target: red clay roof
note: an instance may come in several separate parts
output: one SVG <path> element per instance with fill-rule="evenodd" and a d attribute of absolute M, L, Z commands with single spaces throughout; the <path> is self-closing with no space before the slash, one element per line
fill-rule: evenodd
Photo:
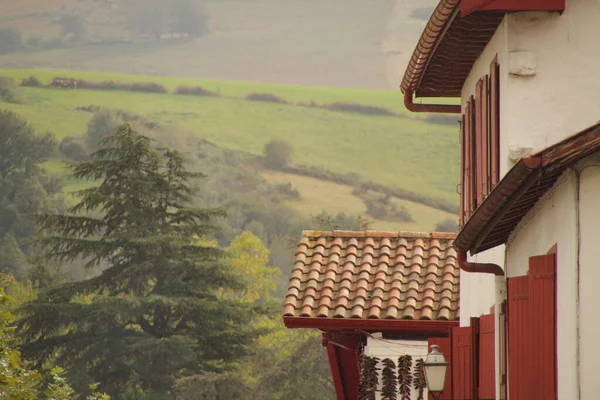
<path fill-rule="evenodd" d="M 459 269 L 456 259 L 456 252 L 452 246 L 455 233 L 437 233 L 326 231 L 305 231 L 297 247 L 296 258 L 283 311 L 285 318 L 328 318 L 347 319 L 455 321 L 459 319 Z"/>
<path fill-rule="evenodd" d="M 454 243 L 454 247 L 459 251 L 469 251 L 473 254 L 504 244 L 522 219 L 554 185 L 559 177 L 571 166 L 582 159 L 600 150 L 600 123 L 561 141 L 543 150 L 530 157 L 520 160 L 504 177 L 465 224 Z"/>

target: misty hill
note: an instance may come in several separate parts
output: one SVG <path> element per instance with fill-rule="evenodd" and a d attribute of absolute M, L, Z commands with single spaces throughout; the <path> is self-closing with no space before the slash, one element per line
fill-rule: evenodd
<path fill-rule="evenodd" d="M 409 56 L 436 0 L 209 0 L 197 3 L 208 17 L 206 32 L 197 38 L 165 34 L 158 40 L 151 35 L 141 33 L 134 25 L 135 18 L 152 18 L 137 14 L 133 17 L 130 10 L 139 0 L 5 0 L 0 10 L 0 31 L 11 30 L 18 33 L 22 45 L 0 54 L 0 68 L 46 68 L 130 73 L 134 74 L 195 77 L 210 79 L 284 83 L 318 86 L 396 89 Z M 71 21 L 75 24 L 70 31 L 63 28 Z"/>

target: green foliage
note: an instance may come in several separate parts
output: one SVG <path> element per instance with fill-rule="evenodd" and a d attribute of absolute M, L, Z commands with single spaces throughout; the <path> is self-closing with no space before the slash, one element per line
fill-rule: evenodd
<path fill-rule="evenodd" d="M 171 19 L 170 26 L 170 33 L 181 33 L 196 37 L 206 34 L 209 30 L 208 23 L 209 19 L 207 11 L 198 1 L 190 0 L 172 0 L 170 8 Z"/>
<path fill-rule="evenodd" d="M 77 138 L 71 137 L 65 137 L 60 143 L 58 147 L 60 153 L 66 158 L 75 161 L 82 161 L 87 159 L 87 153 L 84 147 Z M 94 127 L 95 130 L 98 127 Z"/>
<path fill-rule="evenodd" d="M 129 18 L 129 26 L 133 29 L 142 34 L 150 34 L 154 36 L 159 40 L 164 33 L 177 34 L 185 34 L 191 36 L 201 36 L 208 32 L 208 15 L 206 11 L 197 1 L 191 0 L 175 0 L 168 2 L 157 0 L 129 0 L 127 4 L 127 11 Z"/>
<path fill-rule="evenodd" d="M 0 101 L 2 101 L 10 103 L 21 104 L 25 102 L 21 90 L 13 78 L 2 76 L 0 76 Z"/>
<path fill-rule="evenodd" d="M 372 222 L 365 218 L 359 215 L 352 215 L 341 212 L 333 216 L 323 211 L 320 214 L 313 217 L 314 224 L 312 225 L 314 229 L 325 230 L 352 230 L 363 231 L 371 229 Z"/>
<path fill-rule="evenodd" d="M 13 317 L 8 309 L 11 298 L 6 295 L 4 287 L 11 282 L 11 278 L 7 275 L 0 274 L 0 398 L 10 400 L 33 400 L 37 398 L 37 390 L 41 378 L 38 372 L 29 369 L 26 363 L 22 361 L 20 352 L 15 345 L 16 339 L 14 335 L 13 322 Z"/>
<path fill-rule="evenodd" d="M 22 40 L 20 32 L 17 30 L 5 28 L 1 28 L 0 31 L 0 54 L 12 52 L 22 48 Z"/>
<path fill-rule="evenodd" d="M 109 266 L 98 276 L 50 289 L 21 309 L 20 333 L 27 343 L 23 348 L 25 354 L 39 365 L 54 359 L 69 371 L 78 390 L 82 390 L 80 382 L 98 381 L 102 389 L 113 395 L 139 388 L 157 398 L 166 398 L 177 377 L 223 370 L 245 354 L 260 331 L 248 325 L 261 311 L 252 304 L 219 298 L 218 294 L 225 290 L 244 290 L 244 283 L 228 267 L 225 252 L 213 246 L 193 244 L 192 237 L 204 238 L 215 230 L 212 220 L 224 216 L 224 210 L 216 208 L 193 208 L 186 206 L 194 195 L 193 182 L 204 175 L 187 171 L 183 157 L 174 150 L 153 148 L 151 140 L 134 132 L 128 125 L 122 125 L 116 133 L 104 139 L 99 150 L 92 154 L 90 160 L 72 166 L 72 178 L 95 181 L 97 185 L 79 192 L 80 201 L 65 214 L 44 214 L 36 218 L 43 234 L 41 242 L 47 250 L 46 258 L 62 261 L 84 259 L 89 267 L 105 261 Z"/>
<path fill-rule="evenodd" d="M 32 75 L 22 80 L 21 85 L 21 86 L 32 87 L 41 87 L 42 85 L 41 81 L 36 77 Z"/>
<path fill-rule="evenodd" d="M 119 123 L 119 119 L 108 109 L 100 109 L 93 115 L 88 124 L 84 139 L 85 147 L 91 151 L 96 150 L 101 141 L 114 132 L 115 128 Z"/>
<path fill-rule="evenodd" d="M 31 369 L 27 362 L 22 360 L 20 350 L 16 347 L 17 339 L 14 332 L 13 316 L 10 311 L 13 307 L 14 298 L 6 294 L 4 287 L 13 288 L 17 285 L 9 275 L 0 274 L 0 398 L 7 400 L 72 400 L 75 393 L 64 376 L 64 369 L 57 367 L 51 368 L 46 386 L 44 389 L 44 377 L 38 371 Z M 93 393 L 85 400 L 111 400 L 108 395 L 96 391 L 97 385 L 89 385 Z"/>
<path fill-rule="evenodd" d="M 57 22 L 61 29 L 61 36 L 72 35 L 76 38 L 81 38 L 85 34 L 86 30 L 84 23 L 84 19 L 79 15 L 63 15 L 58 18 Z"/>
<path fill-rule="evenodd" d="M 288 165 L 293 154 L 293 146 L 289 143 L 285 141 L 281 140 L 271 140 L 265 144 L 263 152 L 264 158 L 265 166 L 272 169 L 280 169 Z"/>
<path fill-rule="evenodd" d="M 0 239 L 9 234 L 15 238 L 24 252 L 27 248 L 34 234 L 34 227 L 29 218 L 30 214 L 40 211 L 48 210 L 52 207 L 48 192 L 54 184 L 44 176 L 39 164 L 54 154 L 56 147 L 56 142 L 51 134 L 37 136 L 29 125 L 15 114 L 9 111 L 0 110 Z"/>
<path fill-rule="evenodd" d="M 236 298 L 248 302 L 254 302 L 258 300 L 267 300 L 271 299 L 271 294 L 276 289 L 275 279 L 281 272 L 276 268 L 268 267 L 269 257 L 269 251 L 263 245 L 258 237 L 248 231 L 245 231 L 236 237 L 227 249 L 230 265 L 234 273 L 245 282 L 245 288 L 241 291 L 230 291 L 225 293 L 228 298 Z"/>
<path fill-rule="evenodd" d="M 26 276 L 28 265 L 27 259 L 25 255 L 21 250 L 14 236 L 9 233 L 0 238 L 0 273 L 2 273 L 14 276 L 19 280 L 23 280 Z"/>

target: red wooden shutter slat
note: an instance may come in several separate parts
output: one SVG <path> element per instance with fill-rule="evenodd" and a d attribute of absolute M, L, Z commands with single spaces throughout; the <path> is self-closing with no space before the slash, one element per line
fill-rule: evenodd
<path fill-rule="evenodd" d="M 440 399 L 444 400 L 448 400 L 453 399 L 452 384 L 452 375 L 453 377 L 452 368 L 452 343 L 450 337 L 443 338 L 428 338 L 428 346 L 435 344 L 439 346 L 439 350 L 444 356 L 446 360 L 449 364 L 449 368 L 447 370 L 447 374 L 445 384 L 444 391 Z"/>
<path fill-rule="evenodd" d="M 478 388 L 479 400 L 495 399 L 495 314 L 481 316 L 479 320 L 480 327 L 479 336 L 479 383 Z"/>
<path fill-rule="evenodd" d="M 473 210 L 472 203 L 472 190 L 473 170 L 472 165 L 473 159 L 471 155 L 472 153 L 472 123 L 471 114 L 472 102 L 470 99 L 467 103 L 465 111 L 465 122 L 464 126 L 465 136 L 465 141 L 463 145 L 465 155 L 464 159 L 465 163 L 465 180 L 464 193 L 466 210 L 465 221 L 469 218 Z"/>
<path fill-rule="evenodd" d="M 555 253 L 541 256 L 531 257 L 529 261 L 529 279 L 531 327 L 532 343 L 532 356 L 531 365 L 536 365 L 536 372 L 532 376 L 531 384 L 539 398 L 551 400 L 556 398 L 556 297 L 555 284 L 556 280 L 555 265 Z"/>
<path fill-rule="evenodd" d="M 467 142 L 466 131 L 465 116 L 463 113 L 461 123 L 461 172 L 460 195 L 461 208 L 460 215 L 460 226 L 462 227 L 466 221 L 467 217 L 468 210 L 468 206 L 466 192 L 467 173 L 466 146 Z"/>
<path fill-rule="evenodd" d="M 468 184 L 469 188 L 469 217 L 477 206 L 476 199 L 476 185 L 477 179 L 476 156 L 476 146 L 475 107 L 475 98 L 472 96 L 469 101 L 467 117 L 468 117 L 468 148 L 469 170 L 469 180 Z"/>
<path fill-rule="evenodd" d="M 452 361 L 451 365 L 452 371 L 452 387 L 454 399 L 471 399 L 475 397 L 474 387 L 475 385 L 475 366 L 473 361 L 474 353 L 473 342 L 474 338 L 473 331 L 473 327 L 462 327 L 452 328 Z"/>
<path fill-rule="evenodd" d="M 481 79 L 481 90 L 480 94 L 481 100 L 481 105 L 480 114 L 482 130 L 481 135 L 481 151 L 480 155 L 482 166 L 482 174 L 480 182 L 480 190 L 482 194 L 482 201 L 490 193 L 490 172 L 489 168 L 490 164 L 490 146 L 489 111 L 489 76 L 487 75 Z"/>
<path fill-rule="evenodd" d="M 482 88 L 483 84 L 483 80 L 481 79 L 477 82 L 475 94 L 475 136 L 476 150 L 475 154 L 476 176 L 475 188 L 476 192 L 476 207 L 480 205 L 483 200 L 483 192 L 482 188 L 485 181 L 485 170 L 484 157 L 483 155 L 485 150 L 484 143 L 484 138 L 485 136 L 482 116 L 483 114 Z"/>
<path fill-rule="evenodd" d="M 500 124 L 500 108 L 499 95 L 500 91 L 499 84 L 499 66 L 496 58 L 492 63 L 490 69 L 490 99 L 489 103 L 490 113 L 490 181 L 491 185 L 490 190 L 494 188 L 499 181 L 499 146 Z"/>
<path fill-rule="evenodd" d="M 532 371 L 529 361 L 531 358 L 530 354 L 531 348 L 531 331 L 529 327 L 530 310 L 529 303 L 529 278 L 526 276 L 522 277 L 507 278 L 508 294 L 508 357 L 509 399 L 514 400 L 529 400 L 536 397 L 531 392 L 531 377 Z"/>

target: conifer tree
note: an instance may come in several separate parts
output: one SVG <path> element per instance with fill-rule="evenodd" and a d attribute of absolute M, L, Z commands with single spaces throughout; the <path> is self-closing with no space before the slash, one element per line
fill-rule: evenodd
<path fill-rule="evenodd" d="M 63 261 L 83 260 L 89 267 L 104 261 L 110 266 L 99 275 L 83 281 L 65 284 L 48 290 L 21 309 L 20 333 L 25 343 L 23 353 L 41 366 L 50 359 L 66 368 L 74 385 L 83 390 L 89 382 L 100 382 L 100 388 L 117 400 L 125 392 L 145 393 L 146 398 L 168 399 L 176 378 L 203 372 L 218 372 L 243 355 L 259 332 L 253 331 L 248 323 L 259 311 L 249 304 L 220 298 L 217 294 L 223 290 L 239 290 L 242 284 L 225 264 L 223 251 L 214 246 L 200 244 L 192 238 L 204 237 L 214 231 L 213 220 L 224 215 L 223 209 L 199 209 L 188 206 L 193 195 L 193 181 L 204 175 L 187 171 L 183 157 L 174 150 L 155 149 L 150 139 L 136 133 L 127 125 L 121 125 L 115 134 L 103 139 L 99 148 L 88 160 L 72 166 L 72 178 L 94 181 L 99 185 L 78 192 L 80 200 L 66 215 L 37 215 L 48 259 Z"/>

